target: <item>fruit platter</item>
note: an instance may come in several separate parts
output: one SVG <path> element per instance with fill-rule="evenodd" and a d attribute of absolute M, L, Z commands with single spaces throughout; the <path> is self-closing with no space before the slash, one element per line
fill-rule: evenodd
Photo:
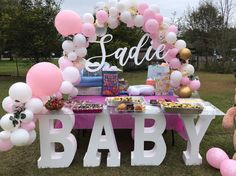
<path fill-rule="evenodd" d="M 115 97 L 108 97 L 106 98 L 106 102 L 107 106 L 117 106 L 123 103 L 128 104 L 145 104 L 145 101 L 144 97 L 140 96 L 119 96 Z"/>
<path fill-rule="evenodd" d="M 162 102 L 161 105 L 162 109 L 166 112 L 169 113 L 173 113 L 190 114 L 198 114 L 202 113 L 203 109 L 203 107 L 199 104 L 182 103 L 176 102 Z"/>
<path fill-rule="evenodd" d="M 59 99 L 55 97 L 51 97 L 49 101 L 48 99 L 48 101 L 45 105 L 46 109 L 48 109 L 50 111 L 57 110 L 55 111 L 62 109 L 62 108 L 64 105 L 64 100 L 63 99 Z"/>

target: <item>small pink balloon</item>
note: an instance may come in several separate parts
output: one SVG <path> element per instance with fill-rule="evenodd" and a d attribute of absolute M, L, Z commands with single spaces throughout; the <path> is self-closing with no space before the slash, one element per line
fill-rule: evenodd
<path fill-rule="evenodd" d="M 148 9 L 149 5 L 146 3 L 145 2 L 138 4 L 137 8 L 139 13 L 139 14 L 143 15 L 145 10 Z"/>
<path fill-rule="evenodd" d="M 4 152 L 8 151 L 13 148 L 13 144 L 11 143 L 10 139 L 2 140 L 0 138 L 0 151 Z"/>
<path fill-rule="evenodd" d="M 87 37 L 91 37 L 95 35 L 96 30 L 93 24 L 89 23 L 84 23 L 82 26 L 82 34 Z"/>
<path fill-rule="evenodd" d="M 163 16 L 162 16 L 159 14 L 155 14 L 155 19 L 159 22 L 157 23 L 162 24 L 163 22 Z"/>
<path fill-rule="evenodd" d="M 169 56 L 169 55 L 166 55 L 164 59 L 167 63 L 168 63 L 174 58 Z"/>
<path fill-rule="evenodd" d="M 159 38 L 159 33 L 157 32 L 153 33 L 151 33 L 150 36 L 151 39 L 154 40 L 158 40 Z"/>
<path fill-rule="evenodd" d="M 21 128 L 22 128 L 28 131 L 29 132 L 35 129 L 35 123 L 32 121 L 28 123 L 21 123 Z"/>
<path fill-rule="evenodd" d="M 194 80 L 190 82 L 189 86 L 191 89 L 191 90 L 195 91 L 199 90 L 199 89 L 201 85 L 200 81 L 198 80 Z"/>
<path fill-rule="evenodd" d="M 60 34 L 64 36 L 73 35 L 79 33 L 80 33 L 81 29 L 81 20 L 79 15 L 73 11 L 69 10 L 61 10 L 57 15 L 55 19 L 55 26 L 57 30 Z"/>
<path fill-rule="evenodd" d="M 145 27 L 149 33 L 157 33 L 159 28 L 159 23 L 154 19 L 150 19 L 145 23 Z"/>
<path fill-rule="evenodd" d="M 207 161 L 209 164 L 210 165 L 215 168 L 218 169 L 219 169 L 221 164 L 224 160 L 229 159 L 228 155 L 221 149 L 219 148 L 212 148 L 208 150 L 206 156 Z"/>
<path fill-rule="evenodd" d="M 170 49 L 168 54 L 172 57 L 176 57 L 178 53 L 179 52 L 177 48 L 172 48 L 174 49 Z"/>
<path fill-rule="evenodd" d="M 154 19 L 155 17 L 155 11 L 154 13 L 151 9 L 147 9 L 144 11 L 143 18 L 144 16 L 144 21 L 146 21 L 150 19 Z"/>
<path fill-rule="evenodd" d="M 181 67 L 181 63 L 179 59 L 175 58 L 171 59 L 169 64 L 171 68 L 175 69 L 179 69 Z"/>
<path fill-rule="evenodd" d="M 58 99 L 62 99 L 63 97 L 61 92 L 57 92 L 56 95 L 56 96 Z"/>
<path fill-rule="evenodd" d="M 99 10 L 96 14 L 96 18 L 99 23 L 106 23 L 108 20 L 108 13 L 107 12 L 103 10 Z"/>
<path fill-rule="evenodd" d="M 153 48 L 153 49 L 157 49 L 160 45 L 160 42 L 157 40 L 152 40 L 151 44 Z"/>
<path fill-rule="evenodd" d="M 169 52 L 167 51 L 174 48 L 175 47 L 171 44 L 166 43 L 165 46 L 165 52 Z"/>
<path fill-rule="evenodd" d="M 227 159 L 223 161 L 220 166 L 220 172 L 222 176 L 236 176 L 236 161 L 231 159 Z"/>
<path fill-rule="evenodd" d="M 46 96 L 50 96 L 54 94 L 59 91 L 63 80 L 61 70 L 55 65 L 51 63 L 45 62 L 41 62 L 31 67 L 26 76 L 26 80 L 27 84 L 31 87 L 34 98 L 35 97 L 41 98 Z"/>
<path fill-rule="evenodd" d="M 181 85 L 185 86 L 189 85 L 190 81 L 190 79 L 186 76 L 182 78 L 181 81 Z"/>
<path fill-rule="evenodd" d="M 178 33 L 178 29 L 175 25 L 171 25 L 171 27 L 170 25 L 167 31 L 168 32 L 173 32 L 177 34 Z"/>
<path fill-rule="evenodd" d="M 61 59 L 60 57 L 58 61 L 60 69 L 63 70 L 67 67 L 72 66 L 73 66 L 73 63 L 65 57 L 61 57 Z"/>

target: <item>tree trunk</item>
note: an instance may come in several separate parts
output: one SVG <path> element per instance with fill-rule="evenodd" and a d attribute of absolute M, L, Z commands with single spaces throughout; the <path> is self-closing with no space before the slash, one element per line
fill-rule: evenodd
<path fill-rule="evenodd" d="M 19 77 L 20 76 L 19 71 L 18 58 L 16 58 L 15 61 L 16 65 L 17 77 Z M 12 58 L 13 60 L 13 57 Z"/>

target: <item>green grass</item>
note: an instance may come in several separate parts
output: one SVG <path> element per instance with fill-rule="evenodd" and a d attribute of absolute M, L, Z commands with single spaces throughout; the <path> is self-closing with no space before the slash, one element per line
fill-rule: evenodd
<path fill-rule="evenodd" d="M 118 147 L 121 153 L 121 167 L 117 168 L 107 168 L 105 159 L 106 155 L 106 152 L 103 153 L 103 158 L 101 166 L 96 168 L 84 168 L 82 163 L 85 152 L 86 152 L 89 140 L 90 132 L 86 132 L 85 136 L 79 135 L 78 148 L 76 155 L 72 164 L 69 168 L 59 169 L 37 169 L 37 161 L 40 156 L 39 145 L 39 140 L 30 146 L 26 147 L 14 147 L 11 151 L 4 153 L 0 153 L 0 175 L 7 175 L 11 176 L 15 175 L 20 176 L 31 175 L 29 176 L 42 175 L 48 175 L 46 176 L 55 175 L 60 175 L 64 176 L 75 175 L 100 175 L 104 176 L 109 175 L 143 175 L 188 176 L 188 175 L 195 176 L 218 176 L 220 175 L 219 171 L 212 168 L 206 163 L 205 157 L 206 151 L 210 148 L 215 146 L 224 149 L 231 157 L 234 152 L 232 140 L 233 132 L 225 132 L 221 127 L 222 117 L 217 117 L 211 124 L 211 125 L 203 139 L 200 152 L 203 158 L 203 164 L 200 166 L 192 166 L 188 167 L 184 165 L 182 158 L 182 153 L 186 148 L 186 142 L 181 139 L 177 134 L 176 136 L 176 145 L 171 147 L 171 136 L 169 132 L 164 136 L 167 144 L 167 153 L 164 161 L 159 167 L 134 167 L 130 166 L 130 153 L 133 149 L 133 142 L 130 136 L 130 130 L 119 130 L 115 131 Z M 232 106 L 234 98 L 234 90 L 236 86 L 235 78 L 231 75 L 226 75 L 203 73 L 198 73 L 202 83 L 202 85 L 200 93 L 202 98 L 213 103 L 222 110 L 225 111 Z M 142 84 L 145 82 L 146 74 L 145 72 L 132 72 L 130 73 L 124 73 L 123 76 L 129 80 L 130 84 Z M 14 82 L 23 80 L 24 79 L 8 78 L 4 77 L 0 79 L 0 101 L 7 95 L 8 87 Z M 4 115 L 1 109 L 0 115 Z"/>

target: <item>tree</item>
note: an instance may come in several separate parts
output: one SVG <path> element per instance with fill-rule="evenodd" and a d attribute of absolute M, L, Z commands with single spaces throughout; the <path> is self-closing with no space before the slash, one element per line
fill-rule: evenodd
<path fill-rule="evenodd" d="M 53 53 L 60 53 L 60 42 L 60 37 L 57 32 L 54 26 L 54 19 L 56 15 L 60 9 L 60 2 L 53 0 L 15 0 L 14 11 L 12 15 L 10 9 L 11 8 L 7 8 L 5 12 L 3 12 L 3 16 L 10 16 L 7 21 L 7 28 L 2 32 L 5 39 L 5 47 L 7 46 L 17 57 L 24 58 L 31 58 L 35 62 L 39 62 L 43 60 L 47 60 L 51 58 Z M 12 1 L 4 0 L 0 0 L 5 2 L 5 7 L 8 7 L 9 7 Z"/>
<path fill-rule="evenodd" d="M 197 9 L 188 9 L 188 13 L 185 17 L 184 32 L 184 34 L 183 34 L 187 41 L 191 43 L 192 47 L 194 47 L 198 53 L 202 54 L 200 55 L 205 55 L 205 68 L 207 69 L 209 66 L 209 61 L 208 57 L 209 53 L 213 53 L 213 50 L 216 48 L 217 44 L 218 37 L 221 33 L 221 30 L 224 24 L 224 20 L 216 6 L 210 1 L 202 1 Z"/>

